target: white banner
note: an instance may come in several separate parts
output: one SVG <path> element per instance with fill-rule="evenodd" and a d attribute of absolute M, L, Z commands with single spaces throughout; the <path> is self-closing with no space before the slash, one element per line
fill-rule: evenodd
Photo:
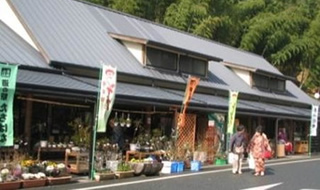
<path fill-rule="evenodd" d="M 97 132 L 105 132 L 107 123 L 109 117 L 114 103 L 116 86 L 117 74 L 116 68 L 108 65 L 103 65 L 102 78 L 101 77 L 100 88 L 99 106 L 98 117 L 98 123 Z"/>
<path fill-rule="evenodd" d="M 317 132 L 318 116 L 318 112 L 319 106 L 313 105 L 312 104 L 311 118 L 310 131 L 310 135 L 313 136 L 317 136 Z"/>

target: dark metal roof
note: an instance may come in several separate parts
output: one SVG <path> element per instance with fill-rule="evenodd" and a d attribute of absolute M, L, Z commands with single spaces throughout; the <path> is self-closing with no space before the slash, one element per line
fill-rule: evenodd
<path fill-rule="evenodd" d="M 182 76 L 153 69 L 144 68 L 125 47 L 109 36 L 109 32 L 153 41 L 159 43 L 214 57 L 222 58 L 225 61 L 251 67 L 279 75 L 283 75 L 262 57 L 198 37 L 141 19 L 83 2 L 72 0 L 10 0 L 13 6 L 34 38 L 41 48 L 51 61 L 55 61 L 96 68 L 101 67 L 101 62 L 116 66 L 119 72 L 158 79 L 162 80 L 186 83 L 187 80 Z M 290 81 L 287 82 L 287 90 L 289 95 L 264 92 L 252 88 L 226 67 L 219 63 L 212 61 L 209 65 L 209 76 L 208 80 L 201 80 L 200 85 L 206 87 L 225 90 L 236 90 L 241 93 L 274 99 L 304 103 L 309 104 L 320 104 L 312 99 Z"/>
<path fill-rule="evenodd" d="M 52 73 L 48 73 L 35 71 L 25 70 L 19 69 L 18 71 L 17 84 L 17 88 L 25 86 L 34 88 L 43 89 L 50 89 L 53 91 L 57 91 L 57 89 L 64 90 L 82 92 L 93 93 L 97 92 L 97 87 L 96 87 L 92 85 L 81 82 L 70 77 L 58 74 Z"/>
<path fill-rule="evenodd" d="M 127 98 L 134 100 L 140 100 L 153 103 L 158 102 L 165 103 L 178 106 L 182 103 L 184 96 L 184 92 L 175 90 L 156 87 L 121 83 L 117 83 L 116 92 L 116 102 L 118 97 Z M 237 107 L 237 113 L 258 113 L 268 115 L 272 115 L 275 117 L 292 117 L 309 119 L 311 109 L 305 108 L 300 108 L 289 106 L 282 106 L 274 104 L 270 104 L 261 102 L 257 102 L 245 100 L 239 100 Z M 228 98 L 224 97 L 195 93 L 193 97 L 190 102 L 190 109 L 195 106 L 205 108 L 208 110 L 217 110 L 217 108 L 221 108 L 223 110 L 228 110 Z M 77 80 L 94 85 L 97 85 L 97 80 L 80 77 L 76 77 Z"/>
<path fill-rule="evenodd" d="M 0 20 L 0 62 L 10 63 L 15 64 L 34 67 L 45 68 L 49 68 L 49 67 L 40 53 L 26 42 Z"/>
<path fill-rule="evenodd" d="M 269 63 L 261 56 L 222 44 L 184 32 L 162 25 L 126 14 L 104 8 L 97 8 L 93 6 L 88 6 L 87 8 L 108 31 L 114 33 L 152 41 L 183 49 L 205 55 L 208 55 L 222 59 L 227 62 L 244 66 L 257 68 L 282 75 L 276 68 Z"/>

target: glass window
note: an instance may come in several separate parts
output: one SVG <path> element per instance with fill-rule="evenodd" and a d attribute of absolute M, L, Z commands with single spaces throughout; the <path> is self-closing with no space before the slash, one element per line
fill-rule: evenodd
<path fill-rule="evenodd" d="M 202 76 L 206 76 L 207 66 L 207 61 L 202 60 L 186 56 L 180 56 L 180 60 L 179 65 L 180 72 L 191 74 L 199 75 Z"/>
<path fill-rule="evenodd" d="M 271 78 L 266 76 L 255 74 L 253 72 L 253 86 L 258 87 L 256 88 L 261 88 L 273 91 L 285 91 L 285 80 L 283 80 L 275 78 Z"/>
<path fill-rule="evenodd" d="M 269 79 L 268 81 L 269 78 L 265 76 L 254 74 L 253 75 L 253 86 L 255 86 L 259 88 L 269 89 L 269 81 L 268 83 Z"/>
<path fill-rule="evenodd" d="M 278 79 L 274 78 L 271 78 L 270 81 L 270 88 L 273 90 L 280 91 L 284 91 L 285 89 L 285 81 L 283 80 Z"/>
<path fill-rule="evenodd" d="M 177 59 L 178 55 L 177 54 L 161 50 L 149 47 L 147 47 L 147 65 L 160 68 L 172 70 L 177 70 Z"/>

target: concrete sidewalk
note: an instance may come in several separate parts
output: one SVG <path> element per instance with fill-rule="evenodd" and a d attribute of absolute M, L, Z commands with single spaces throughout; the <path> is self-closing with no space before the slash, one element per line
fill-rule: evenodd
<path fill-rule="evenodd" d="M 315 153 L 310 157 L 307 152 L 306 154 L 300 154 L 288 155 L 284 157 L 278 158 L 274 158 L 267 160 L 266 159 L 266 164 L 270 163 L 283 162 L 295 160 L 303 160 L 313 158 L 319 158 L 320 156 L 320 154 L 319 153 Z M 209 165 L 204 165 L 203 164 L 202 169 L 210 169 L 219 168 L 219 169 L 231 167 L 231 164 L 221 165 L 217 165 L 211 164 Z M 248 164 L 247 160 L 245 157 L 243 160 L 243 166 L 247 166 Z"/>
<path fill-rule="evenodd" d="M 266 164 L 271 163 L 283 162 L 299 160 L 305 160 L 313 158 L 320 158 L 320 155 L 318 154 L 313 154 L 311 157 L 307 154 L 298 154 L 294 155 L 288 155 L 284 157 L 280 158 L 274 158 L 266 161 Z M 210 164 L 211 165 L 206 165 L 202 166 L 202 170 L 200 171 L 215 170 L 230 168 L 231 170 L 231 164 L 222 165 L 218 165 Z M 74 175 L 72 179 L 73 183 L 79 183 L 96 182 L 89 179 L 88 176 L 80 176 Z M 188 169 L 180 173 L 166 174 L 160 174 L 159 176 L 177 175 L 191 172 L 190 169 Z M 243 161 L 243 166 L 248 166 L 247 160 L 245 158 Z M 138 175 L 137 178 L 139 178 Z"/>

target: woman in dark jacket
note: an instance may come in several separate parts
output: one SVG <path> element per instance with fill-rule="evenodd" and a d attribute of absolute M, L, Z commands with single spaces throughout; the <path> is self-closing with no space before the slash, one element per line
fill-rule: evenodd
<path fill-rule="evenodd" d="M 239 125 L 237 128 L 237 132 L 231 137 L 230 144 L 230 150 L 232 151 L 233 155 L 233 162 L 232 173 L 235 174 L 237 173 L 240 174 L 242 173 L 242 162 L 244 155 L 246 145 L 247 141 L 244 133 L 245 129 L 246 128 L 242 125 Z"/>

